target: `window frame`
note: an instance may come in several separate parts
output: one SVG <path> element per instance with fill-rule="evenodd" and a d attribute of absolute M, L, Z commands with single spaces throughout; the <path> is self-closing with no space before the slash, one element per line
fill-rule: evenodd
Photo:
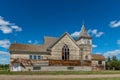
<path fill-rule="evenodd" d="M 37 60 L 37 55 L 34 55 L 34 60 Z"/>
<path fill-rule="evenodd" d="M 30 60 L 41 60 L 42 58 L 42 56 L 40 55 L 36 55 L 30 54 L 29 57 Z"/>
<path fill-rule="evenodd" d="M 33 55 L 30 54 L 29 57 L 30 61 L 31 60 L 33 59 Z"/>
<path fill-rule="evenodd" d="M 62 48 L 62 60 L 69 60 L 70 50 L 68 46 L 68 45 L 65 44 Z"/>
<path fill-rule="evenodd" d="M 41 54 L 40 56 L 39 54 L 37 57 L 38 60 L 41 60 L 42 58 Z"/>

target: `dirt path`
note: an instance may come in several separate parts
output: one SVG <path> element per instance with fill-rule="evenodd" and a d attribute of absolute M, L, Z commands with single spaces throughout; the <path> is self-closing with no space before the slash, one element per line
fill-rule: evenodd
<path fill-rule="evenodd" d="M 116 77 L 120 77 L 120 74 L 99 74 L 97 75 L 0 75 L 0 80 L 34 80 L 47 79 L 59 79 L 57 78 L 61 79 L 64 78 L 62 79 L 76 78 L 109 78 L 113 77 L 111 78 Z"/>

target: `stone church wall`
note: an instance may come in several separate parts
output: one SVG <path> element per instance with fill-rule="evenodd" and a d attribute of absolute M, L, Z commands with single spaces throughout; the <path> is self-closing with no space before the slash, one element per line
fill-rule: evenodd
<path fill-rule="evenodd" d="M 19 51 L 18 53 L 18 51 L 14 52 L 16 51 L 10 53 L 12 53 L 10 56 L 10 58 L 18 58 L 29 59 L 29 55 L 38 55 L 42 56 L 42 59 L 49 59 L 49 58 L 50 54 L 49 56 L 47 52 L 45 56 L 45 54 L 37 53 L 24 52 Z"/>
<path fill-rule="evenodd" d="M 66 35 L 57 43 L 56 43 L 52 49 L 51 54 L 51 59 L 61 60 L 62 58 L 62 48 L 65 44 L 68 45 L 70 53 L 69 55 L 69 59 L 72 60 L 79 60 L 80 58 L 79 47 L 72 41 L 68 35 Z"/>

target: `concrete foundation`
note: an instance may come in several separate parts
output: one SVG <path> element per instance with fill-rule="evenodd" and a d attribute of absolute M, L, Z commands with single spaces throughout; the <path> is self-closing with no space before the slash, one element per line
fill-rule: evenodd
<path fill-rule="evenodd" d="M 22 67 L 21 71 L 92 71 L 92 67 L 86 66 L 39 66 L 39 69 L 36 69 L 36 70 L 32 67 L 28 67 L 24 68 Z M 14 70 L 9 70 L 12 71 Z M 12 68 L 11 67 L 11 69 L 12 69 Z"/>

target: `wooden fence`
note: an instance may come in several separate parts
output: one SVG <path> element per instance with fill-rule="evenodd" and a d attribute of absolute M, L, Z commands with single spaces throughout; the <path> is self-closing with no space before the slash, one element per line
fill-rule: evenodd
<path fill-rule="evenodd" d="M 91 61 L 89 61 L 85 60 L 81 62 L 80 60 L 49 60 L 49 65 L 52 66 L 91 66 Z M 82 63 L 82 64 L 81 65 L 81 63 Z"/>
<path fill-rule="evenodd" d="M 21 59 L 15 59 L 9 63 L 12 64 L 15 62 L 17 62 L 21 63 L 25 66 L 37 65 L 42 66 L 91 66 L 91 61 L 89 60 L 81 60 L 83 61 L 77 60 L 35 60 Z"/>

